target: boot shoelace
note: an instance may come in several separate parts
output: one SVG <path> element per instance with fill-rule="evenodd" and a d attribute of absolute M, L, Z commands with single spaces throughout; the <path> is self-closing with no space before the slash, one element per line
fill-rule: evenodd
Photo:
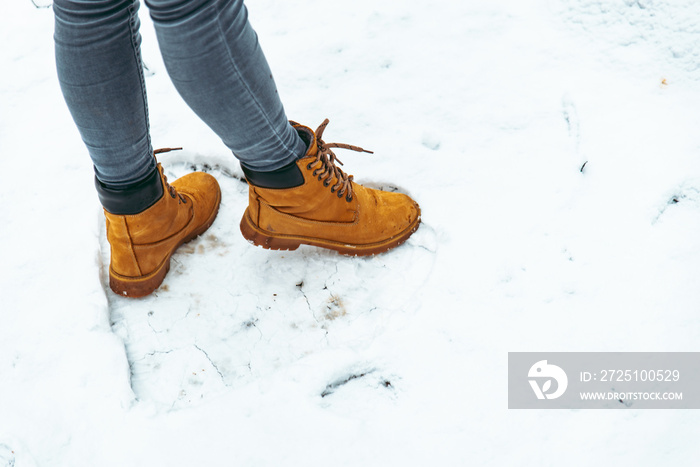
<path fill-rule="evenodd" d="M 173 199 L 178 198 L 178 204 L 183 203 L 187 203 L 186 198 L 167 182 L 167 176 L 163 173 L 162 168 L 163 167 L 158 164 L 161 168 L 160 172 L 162 173 L 164 183 L 170 195 Z M 171 151 L 180 150 L 183 148 L 162 148 L 154 150 L 154 156 L 158 154 L 170 152 Z"/>
<path fill-rule="evenodd" d="M 307 165 L 307 169 L 311 170 L 319 161 L 322 165 L 313 171 L 313 175 L 318 177 L 319 181 L 323 179 L 324 186 L 329 187 L 334 177 L 337 178 L 337 183 L 331 187 L 331 192 L 337 192 L 338 199 L 345 195 L 346 202 L 351 202 L 353 198 L 352 182 L 354 177 L 343 172 L 336 164 L 343 165 L 332 150 L 332 148 L 338 148 L 373 154 L 373 152 L 357 146 L 341 143 L 327 143 L 322 140 L 322 136 L 325 129 L 329 122 L 326 118 L 315 132 L 318 151 L 316 156 L 316 160 Z"/>

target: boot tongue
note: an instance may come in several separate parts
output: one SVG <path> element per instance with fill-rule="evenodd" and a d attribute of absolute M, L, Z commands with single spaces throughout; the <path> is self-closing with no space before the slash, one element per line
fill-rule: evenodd
<path fill-rule="evenodd" d="M 311 144 L 310 144 L 306 154 L 305 157 L 316 157 L 318 152 L 318 147 L 316 143 L 316 140 L 315 135 Z"/>
<path fill-rule="evenodd" d="M 307 150 L 303 158 L 308 157 L 316 157 L 318 150 L 317 142 L 315 133 L 310 128 L 295 122 L 290 122 L 301 138 L 307 146 Z"/>

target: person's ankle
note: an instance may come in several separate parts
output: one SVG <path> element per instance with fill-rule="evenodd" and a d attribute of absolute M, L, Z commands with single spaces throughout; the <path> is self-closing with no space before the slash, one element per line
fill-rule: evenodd
<path fill-rule="evenodd" d="M 120 188 L 115 188 L 105 184 L 95 177 L 95 184 L 100 202 L 106 211 L 116 215 L 130 215 L 137 214 L 145 210 L 157 202 L 163 195 L 163 184 L 158 170 L 155 167 L 152 172 L 142 181 L 126 187 Z"/>
<path fill-rule="evenodd" d="M 311 146 L 315 141 L 313 133 L 305 127 L 299 127 L 294 129 L 296 130 L 300 139 L 303 143 L 304 150 L 295 160 L 282 167 L 272 171 L 259 171 L 240 164 L 248 182 L 257 187 L 279 189 L 299 187 L 304 184 L 304 179 L 296 161 L 305 157 L 310 153 Z"/>
<path fill-rule="evenodd" d="M 292 188 L 300 186 L 304 184 L 304 178 L 295 160 L 280 168 L 272 171 L 258 171 L 248 168 L 241 164 L 242 169 L 248 182 L 252 185 L 262 188 L 270 188 L 277 189 Z"/>

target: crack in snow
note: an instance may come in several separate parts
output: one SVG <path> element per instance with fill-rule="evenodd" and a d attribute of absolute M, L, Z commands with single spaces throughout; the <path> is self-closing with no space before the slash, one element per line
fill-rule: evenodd
<path fill-rule="evenodd" d="M 203 353 L 212 366 L 216 371 L 220 377 L 222 381 L 222 383 L 226 386 L 230 386 L 227 383 L 223 374 L 218 367 L 210 357 L 208 353 L 202 348 L 200 347 L 196 344 L 194 344 L 194 347 L 198 350 Z"/>

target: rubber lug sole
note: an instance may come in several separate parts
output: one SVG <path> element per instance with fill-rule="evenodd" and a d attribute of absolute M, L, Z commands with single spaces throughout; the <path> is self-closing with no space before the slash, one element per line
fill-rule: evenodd
<path fill-rule="evenodd" d="M 384 241 L 370 244 L 356 245 L 324 239 L 272 233 L 259 228 L 250 216 L 247 208 L 240 222 L 241 232 L 244 238 L 254 245 L 273 250 L 295 250 L 302 244 L 320 247 L 333 250 L 344 255 L 353 256 L 367 256 L 382 253 L 398 246 L 405 242 L 418 228 L 421 220 L 420 211 L 412 224 L 398 235 Z"/>

